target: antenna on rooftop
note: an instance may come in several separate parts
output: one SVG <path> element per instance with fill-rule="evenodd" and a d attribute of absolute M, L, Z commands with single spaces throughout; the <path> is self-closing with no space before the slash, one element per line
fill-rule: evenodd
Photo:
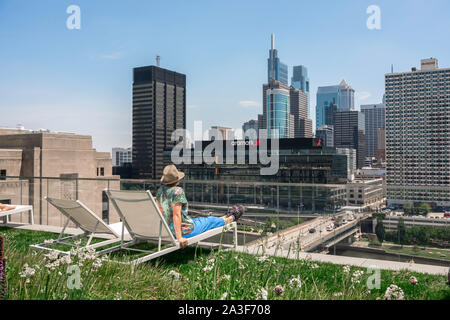
<path fill-rule="evenodd" d="M 393 64 L 391 64 L 391 73 L 395 73 L 393 71 Z"/>
<path fill-rule="evenodd" d="M 158 55 L 156 55 L 156 64 L 159 68 L 160 66 L 160 58 L 162 58 Z"/>

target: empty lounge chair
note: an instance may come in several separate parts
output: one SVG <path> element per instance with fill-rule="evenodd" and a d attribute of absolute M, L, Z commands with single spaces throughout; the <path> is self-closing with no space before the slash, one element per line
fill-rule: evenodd
<path fill-rule="evenodd" d="M 62 244 L 70 246 L 74 246 L 74 244 L 67 241 L 88 237 L 88 241 L 83 248 L 98 248 L 118 242 L 124 237 L 124 234 L 120 235 L 120 230 L 123 223 L 119 223 L 108 225 L 80 201 L 57 199 L 46 197 L 45 199 L 52 205 L 60 211 L 67 219 L 63 228 L 59 235 L 58 239 L 48 243 L 47 242 L 29 246 L 33 249 L 51 251 L 56 251 L 62 254 L 69 254 L 70 251 L 63 251 L 49 248 L 50 245 L 58 244 Z M 73 222 L 77 228 L 81 229 L 83 233 L 62 238 L 69 222 Z M 107 240 L 91 244 L 92 240 L 96 235 L 107 234 L 113 238 Z"/>

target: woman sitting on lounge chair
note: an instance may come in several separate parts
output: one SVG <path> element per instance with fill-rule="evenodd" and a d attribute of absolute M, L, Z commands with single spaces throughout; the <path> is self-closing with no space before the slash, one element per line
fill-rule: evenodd
<path fill-rule="evenodd" d="M 178 171 L 174 165 L 169 165 L 164 168 L 161 180 L 162 185 L 159 189 L 156 196 L 157 203 L 172 232 L 182 247 L 186 247 L 188 243 L 188 238 L 196 236 L 208 230 L 220 227 L 238 220 L 242 215 L 245 209 L 241 206 L 233 206 L 225 216 L 219 217 L 212 217 L 214 216 L 195 218 L 190 218 L 188 214 L 188 203 L 183 189 L 177 185 L 184 177 L 184 173 Z"/>
<path fill-rule="evenodd" d="M 0 204 L 0 212 L 8 211 L 11 210 L 15 209 L 15 206 L 11 206 L 5 205 L 1 203 Z"/>

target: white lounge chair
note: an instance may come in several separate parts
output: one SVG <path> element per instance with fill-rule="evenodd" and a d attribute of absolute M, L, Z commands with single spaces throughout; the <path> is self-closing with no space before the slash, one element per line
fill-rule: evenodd
<path fill-rule="evenodd" d="M 23 213 L 28 211 L 29 213 L 29 222 L 30 224 L 34 224 L 33 207 L 30 205 L 15 205 L 15 209 L 0 212 L 0 218 L 6 217 L 5 219 L 5 223 L 7 223 L 10 221 L 9 219 L 11 215 L 16 214 Z"/>
<path fill-rule="evenodd" d="M 108 225 L 80 201 L 57 199 L 46 197 L 45 198 L 48 202 L 60 211 L 67 219 L 63 228 L 59 235 L 58 239 L 48 243 L 46 242 L 34 245 L 30 245 L 30 248 L 39 250 L 56 251 L 62 254 L 69 254 L 71 251 L 63 251 L 49 248 L 50 245 L 58 244 L 62 244 L 70 246 L 74 246 L 74 244 L 67 241 L 88 237 L 88 241 L 83 248 L 99 248 L 111 244 L 119 242 L 124 236 L 124 234 L 120 235 L 120 231 L 123 223 L 119 223 Z M 73 222 L 83 233 L 62 238 L 70 221 Z M 111 235 L 112 239 L 107 240 L 91 244 L 92 239 L 98 234 L 104 234 Z"/>
<path fill-rule="evenodd" d="M 127 242 L 122 239 L 120 245 L 110 248 L 105 249 L 102 253 L 123 249 L 140 252 L 147 253 L 147 255 L 136 259 L 128 263 L 135 265 L 158 257 L 177 250 L 181 248 L 179 242 L 175 239 L 156 202 L 150 191 L 121 191 L 105 190 L 112 203 L 123 222 L 123 228 L 127 228 L 132 240 Z M 194 244 L 230 229 L 234 229 L 234 247 L 237 248 L 237 224 L 234 222 L 224 226 L 209 230 L 197 236 L 188 239 L 188 245 Z M 140 242 L 157 242 L 158 246 L 156 250 L 152 251 L 130 248 L 130 247 Z M 162 243 L 172 245 L 162 250 Z"/>

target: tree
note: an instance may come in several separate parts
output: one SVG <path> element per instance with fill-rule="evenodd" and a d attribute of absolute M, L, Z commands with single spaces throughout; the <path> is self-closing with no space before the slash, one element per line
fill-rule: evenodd
<path fill-rule="evenodd" d="M 397 231 L 397 237 L 398 243 L 402 245 L 405 244 L 406 238 L 406 230 L 403 217 L 402 219 L 401 217 L 398 222 Z"/>
<path fill-rule="evenodd" d="M 403 205 L 404 214 L 407 215 L 413 215 L 414 211 L 414 207 L 412 203 L 411 203 L 408 202 Z"/>
<path fill-rule="evenodd" d="M 421 203 L 417 208 L 418 214 L 420 214 L 426 216 L 431 210 L 431 206 L 427 203 Z"/>
<path fill-rule="evenodd" d="M 383 220 L 379 218 L 377 220 L 377 224 L 375 228 L 375 232 L 380 243 L 384 243 L 382 242 L 386 239 L 385 238 L 386 233 L 385 228 L 383 224 Z"/>

